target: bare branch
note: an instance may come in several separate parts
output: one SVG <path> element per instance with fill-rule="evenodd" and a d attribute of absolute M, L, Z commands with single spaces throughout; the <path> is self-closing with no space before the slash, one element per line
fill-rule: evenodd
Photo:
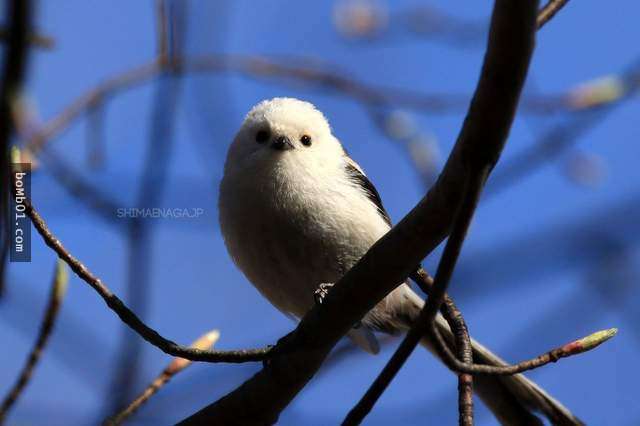
<path fill-rule="evenodd" d="M 379 398 L 399 371 L 425 334 L 428 328 L 432 324 L 446 296 L 446 288 L 449 282 L 455 266 L 485 180 L 488 173 L 488 168 L 482 170 L 475 176 L 471 176 L 463 202 L 457 212 L 452 232 L 446 243 L 427 301 L 418 318 L 401 343 L 381 372 L 362 398 L 350 412 L 344 420 L 343 425 L 358 425 L 371 410 Z M 464 413 L 460 412 L 462 424 L 467 424 L 469 418 L 462 418 Z"/>
<path fill-rule="evenodd" d="M 456 217 L 451 234 L 445 247 L 428 299 L 415 324 L 409 331 L 401 344 L 364 396 L 348 415 L 343 424 L 348 425 L 356 425 L 360 423 L 372 408 L 428 330 L 437 335 L 436 327 L 434 322 L 436 315 L 447 297 L 446 290 L 452 274 L 474 212 L 487 177 L 496 160 L 487 157 L 483 165 L 481 157 L 478 166 L 472 169 L 467 181 L 467 191 Z M 466 399 L 470 396 L 464 394 L 468 376 L 462 374 L 459 379 L 460 395 L 460 424 L 473 424 L 472 412 L 466 404 Z M 461 135 L 468 129 L 473 108 L 482 96 L 481 90 L 483 81 L 481 80 L 472 104 L 470 114 L 465 122 Z M 449 363 L 466 364 L 459 361 L 446 345 L 442 337 L 438 335 L 441 353 L 446 349 Z M 491 36 L 482 76 L 487 76 L 489 70 L 492 47 L 498 45 L 491 42 Z M 492 28 L 499 18 L 497 1 L 492 20 Z M 465 369 L 455 369 L 456 372 L 469 374 L 473 372 Z M 469 360 L 471 356 L 470 350 L 461 354 Z M 529 55 L 532 51 L 533 43 L 530 43 Z M 545 20 L 537 26 L 544 26 Z M 496 33 L 492 29 L 492 36 Z"/>
<path fill-rule="evenodd" d="M 444 339 L 435 327 L 431 326 L 429 332 L 435 337 L 436 347 L 448 367 L 454 371 L 472 374 L 503 375 L 513 375 L 544 366 L 548 364 L 557 362 L 559 359 L 579 354 L 593 349 L 613 337 L 617 334 L 617 329 L 613 328 L 599 331 L 580 339 L 573 341 L 562 346 L 551 350 L 535 358 L 521 362 L 515 365 L 499 366 L 493 366 L 481 364 L 469 364 L 460 362 L 448 347 Z"/>
<path fill-rule="evenodd" d="M 279 342 L 274 356 L 264 368 L 236 390 L 185 420 L 182 424 L 257 424 L 274 423 L 281 412 L 315 373 L 330 350 L 342 336 L 380 300 L 410 273 L 448 234 L 452 225 L 452 211 L 456 211 L 463 197 L 465 184 L 477 173 L 493 166 L 498 159 L 506 140 L 525 78 L 534 43 L 537 1 L 524 1 L 496 0 L 489 44 L 480 80 L 461 133 L 443 171 L 435 185 L 413 210 L 398 224 L 375 244 L 363 257 L 333 288 L 321 305 L 312 308 L 291 335 Z"/>
<path fill-rule="evenodd" d="M 549 0 L 547 4 L 539 11 L 537 19 L 537 25 L 538 29 L 542 28 L 545 24 L 553 18 L 557 12 L 567 4 L 569 0 Z"/>
<path fill-rule="evenodd" d="M 450 297 L 445 294 L 441 311 L 450 326 L 454 336 L 457 352 L 457 356 L 463 363 L 473 363 L 473 353 L 468 328 L 461 312 Z M 473 377 L 469 374 L 461 373 L 458 377 L 458 389 L 459 425 L 473 425 Z M 433 288 L 433 280 L 421 267 L 411 277 L 419 286 L 425 294 L 430 295 Z"/>
<path fill-rule="evenodd" d="M 67 289 L 68 277 L 66 267 L 62 261 L 58 260 L 55 269 L 51 289 L 47 306 L 37 339 L 17 380 L 4 399 L 0 407 L 0 424 L 2 424 L 6 418 L 9 411 L 17 400 L 29 382 L 48 342 L 57 319 L 59 310 Z"/>
<path fill-rule="evenodd" d="M 166 384 L 176 375 L 192 364 L 192 361 L 182 358 L 176 357 L 152 382 L 149 386 L 122 411 L 110 418 L 104 421 L 104 425 L 116 426 L 122 423 L 132 415 Z M 190 348 L 205 350 L 210 348 L 216 343 L 219 338 L 220 334 L 216 329 L 200 337 L 190 345 Z"/>
<path fill-rule="evenodd" d="M 110 291 L 108 287 L 77 259 L 67 251 L 62 244 L 48 228 L 45 222 L 36 210 L 28 198 L 25 202 L 25 212 L 44 241 L 72 270 L 76 275 L 92 287 L 102 298 L 109 308 L 115 312 L 121 320 L 144 339 L 167 354 L 184 358 L 194 361 L 240 363 L 266 360 L 271 354 L 271 347 L 256 349 L 248 349 L 227 351 L 203 350 L 185 347 L 165 338 L 142 322 L 117 296 Z"/>

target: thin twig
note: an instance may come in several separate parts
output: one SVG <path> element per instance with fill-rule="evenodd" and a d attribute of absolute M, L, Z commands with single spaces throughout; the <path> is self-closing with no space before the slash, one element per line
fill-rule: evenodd
<path fill-rule="evenodd" d="M 25 212 L 44 241 L 71 269 L 75 274 L 95 290 L 101 297 L 110 309 L 114 311 L 121 320 L 144 339 L 167 354 L 184 358 L 194 361 L 210 362 L 215 363 L 220 362 L 235 363 L 263 361 L 270 357 L 272 348 L 248 349 L 224 351 L 212 350 L 203 350 L 185 347 L 163 337 L 144 323 L 97 277 L 85 266 L 69 252 L 50 230 L 29 199 L 25 203 Z"/>
<path fill-rule="evenodd" d="M 473 363 L 473 353 L 468 328 L 461 312 L 449 296 L 445 294 L 443 303 L 441 309 L 443 316 L 450 326 L 454 336 L 458 359 L 465 363 Z M 458 390 L 459 424 L 462 426 L 469 426 L 473 424 L 473 376 L 466 373 L 458 373 Z M 423 268 L 418 268 L 418 270 L 410 277 L 421 289 L 425 294 L 430 295 L 433 287 L 433 280 Z"/>
<path fill-rule="evenodd" d="M 459 137 L 437 182 L 415 207 L 395 226 L 378 241 L 336 284 L 321 305 L 312 307 L 289 338 L 278 344 L 275 355 L 263 369 L 232 392 L 184 420 L 180 425 L 209 424 L 257 424 L 274 423 L 281 412 L 313 376 L 337 341 L 360 319 L 402 281 L 413 272 L 415 268 L 450 232 L 453 220 L 452 212 L 457 209 L 464 194 L 464 185 L 473 173 L 497 162 L 508 135 L 525 78 L 533 49 L 537 1 L 524 1 L 496 0 L 485 59 L 479 82 Z"/>
<path fill-rule="evenodd" d="M 473 375 L 466 373 L 458 373 L 458 400 L 459 422 L 459 426 L 472 426 L 474 422 L 473 389 Z M 473 356 L 470 338 L 467 328 L 458 327 L 455 333 L 457 342 L 464 342 L 463 346 L 459 343 L 456 343 L 457 355 L 463 363 L 473 363 Z M 458 310 L 458 317 L 462 318 L 461 314 Z M 445 299 L 445 304 L 448 302 Z"/>
<path fill-rule="evenodd" d="M 0 426 L 4 422 L 9 411 L 24 390 L 33 374 L 52 333 L 58 314 L 60 307 L 66 292 L 68 280 L 68 275 L 65 264 L 60 260 L 58 260 L 55 269 L 50 293 L 45 315 L 41 324 L 39 333 L 35 343 L 19 376 L 15 383 L 6 396 L 0 406 Z"/>
<path fill-rule="evenodd" d="M 104 421 L 104 426 L 116 426 L 123 422 L 133 414 L 167 383 L 176 375 L 192 364 L 192 361 L 183 358 L 175 357 L 171 363 L 150 383 L 148 387 L 123 410 L 110 418 Z M 217 330 L 212 330 L 199 338 L 189 347 L 203 350 L 211 348 L 216 343 L 219 338 L 220 334 Z"/>
<path fill-rule="evenodd" d="M 491 166 L 487 166 L 470 175 L 467 182 L 467 189 L 456 216 L 452 230 L 446 245 L 434 279 L 431 293 L 416 322 L 412 328 L 419 332 L 418 337 L 421 338 L 425 333 L 419 330 L 425 330 L 433 322 L 445 299 L 447 288 L 464 241 L 478 201 Z"/>
<path fill-rule="evenodd" d="M 359 425 L 373 407 L 425 334 L 430 324 L 432 324 L 446 296 L 446 289 L 454 269 L 480 194 L 489 170 L 485 168 L 475 175 L 470 176 L 462 203 L 455 215 L 454 225 L 450 236 L 447 241 L 426 303 L 412 327 L 407 333 L 402 342 L 389 361 L 361 399 L 348 414 L 342 425 Z"/>
<path fill-rule="evenodd" d="M 351 411 L 343 423 L 351 425 L 359 424 L 372 408 L 428 330 L 438 336 L 434 320 L 446 297 L 446 290 L 452 274 L 470 222 L 487 177 L 493 165 L 493 161 L 486 161 L 486 165 L 472 170 L 467 180 L 467 190 L 456 217 L 451 234 L 448 239 L 438 269 L 430 295 L 416 322 L 380 374 L 363 397 Z M 450 358 L 445 361 L 466 364 L 457 360 L 455 356 L 449 349 Z M 460 411 L 460 421 L 470 421 L 464 418 L 465 413 Z M 442 338 L 439 342 L 441 347 L 448 349 Z M 459 373 L 471 373 L 464 370 L 453 370 Z M 544 25 L 543 21 L 538 27 Z"/>
<path fill-rule="evenodd" d="M 493 375 L 513 375 L 544 366 L 548 364 L 557 362 L 559 359 L 579 354 L 593 349 L 613 337 L 617 334 L 617 329 L 613 328 L 599 331 L 580 339 L 571 342 L 551 350 L 535 358 L 518 363 L 514 365 L 498 366 L 494 366 L 482 364 L 469 364 L 460 362 L 448 347 L 443 337 L 435 327 L 431 325 L 429 333 L 433 335 L 436 347 L 448 367 L 454 371 L 461 373 Z"/>
<path fill-rule="evenodd" d="M 537 19 L 537 28 L 539 29 L 543 27 L 546 23 L 552 19 L 557 12 L 567 4 L 569 0 L 549 0 L 547 4 L 539 11 Z"/>

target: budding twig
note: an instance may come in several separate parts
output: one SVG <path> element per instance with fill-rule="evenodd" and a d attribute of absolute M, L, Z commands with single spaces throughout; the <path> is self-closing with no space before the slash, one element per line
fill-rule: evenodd
<path fill-rule="evenodd" d="M 551 350 L 535 358 L 521 362 L 515 365 L 499 366 L 493 366 L 481 364 L 471 364 L 460 362 L 451 351 L 448 347 L 442 336 L 435 327 L 431 327 L 430 332 L 433 336 L 436 344 L 436 348 L 449 368 L 459 373 L 499 375 L 511 375 L 541 367 L 550 363 L 554 363 L 563 358 L 579 354 L 593 349 L 616 335 L 618 330 L 614 328 L 599 331 L 580 339 L 571 342 L 557 348 Z"/>
<path fill-rule="evenodd" d="M 66 292 L 68 280 L 68 274 L 64 262 L 58 259 L 55 270 L 47 307 L 45 315 L 43 319 L 37 339 L 17 380 L 4 399 L 0 407 L 0 425 L 4 422 L 9 411 L 25 388 L 33 374 L 36 367 L 40 359 L 54 327 L 60 307 Z"/>
<path fill-rule="evenodd" d="M 167 383 L 174 376 L 186 368 L 191 365 L 192 361 L 179 357 L 175 357 L 171 363 L 150 383 L 148 387 L 123 410 L 107 420 L 103 424 L 106 426 L 115 426 L 120 424 L 133 414 Z M 219 338 L 220 334 L 218 330 L 213 330 L 198 338 L 190 347 L 196 349 L 205 350 L 210 348 L 216 343 Z"/>
<path fill-rule="evenodd" d="M 358 425 L 370 411 L 404 364 L 424 335 L 427 327 L 432 324 L 446 296 L 446 289 L 454 269 L 480 194 L 488 173 L 489 169 L 485 168 L 474 175 L 470 175 L 466 186 L 465 195 L 458 209 L 451 234 L 446 243 L 430 292 L 427 302 L 419 314 L 418 318 L 388 362 L 362 398 L 349 413 L 343 422 L 343 425 Z"/>
<path fill-rule="evenodd" d="M 537 18 L 537 28 L 539 29 L 543 27 L 546 23 L 552 19 L 557 12 L 567 4 L 569 0 L 549 0 L 545 5 L 539 12 Z"/>

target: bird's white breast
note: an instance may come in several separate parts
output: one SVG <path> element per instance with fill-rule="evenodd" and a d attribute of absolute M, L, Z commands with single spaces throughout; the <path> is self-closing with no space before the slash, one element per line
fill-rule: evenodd
<path fill-rule="evenodd" d="M 256 288 L 280 310 L 302 317 L 313 302 L 313 293 L 320 283 L 336 282 L 368 249 L 379 238 L 388 231 L 388 226 L 380 216 L 374 204 L 348 179 L 340 164 L 309 164 L 294 155 L 288 155 L 275 162 L 254 164 L 250 169 L 227 172 L 221 184 L 219 209 L 222 232 L 228 249 L 234 261 Z"/>

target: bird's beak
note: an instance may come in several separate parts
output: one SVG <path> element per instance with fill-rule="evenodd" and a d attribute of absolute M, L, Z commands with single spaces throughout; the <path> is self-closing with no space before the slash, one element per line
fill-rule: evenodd
<path fill-rule="evenodd" d="M 283 151 L 291 149 L 294 149 L 295 147 L 289 138 L 285 136 L 280 136 L 276 138 L 275 138 L 271 145 L 272 148 L 278 150 Z"/>

